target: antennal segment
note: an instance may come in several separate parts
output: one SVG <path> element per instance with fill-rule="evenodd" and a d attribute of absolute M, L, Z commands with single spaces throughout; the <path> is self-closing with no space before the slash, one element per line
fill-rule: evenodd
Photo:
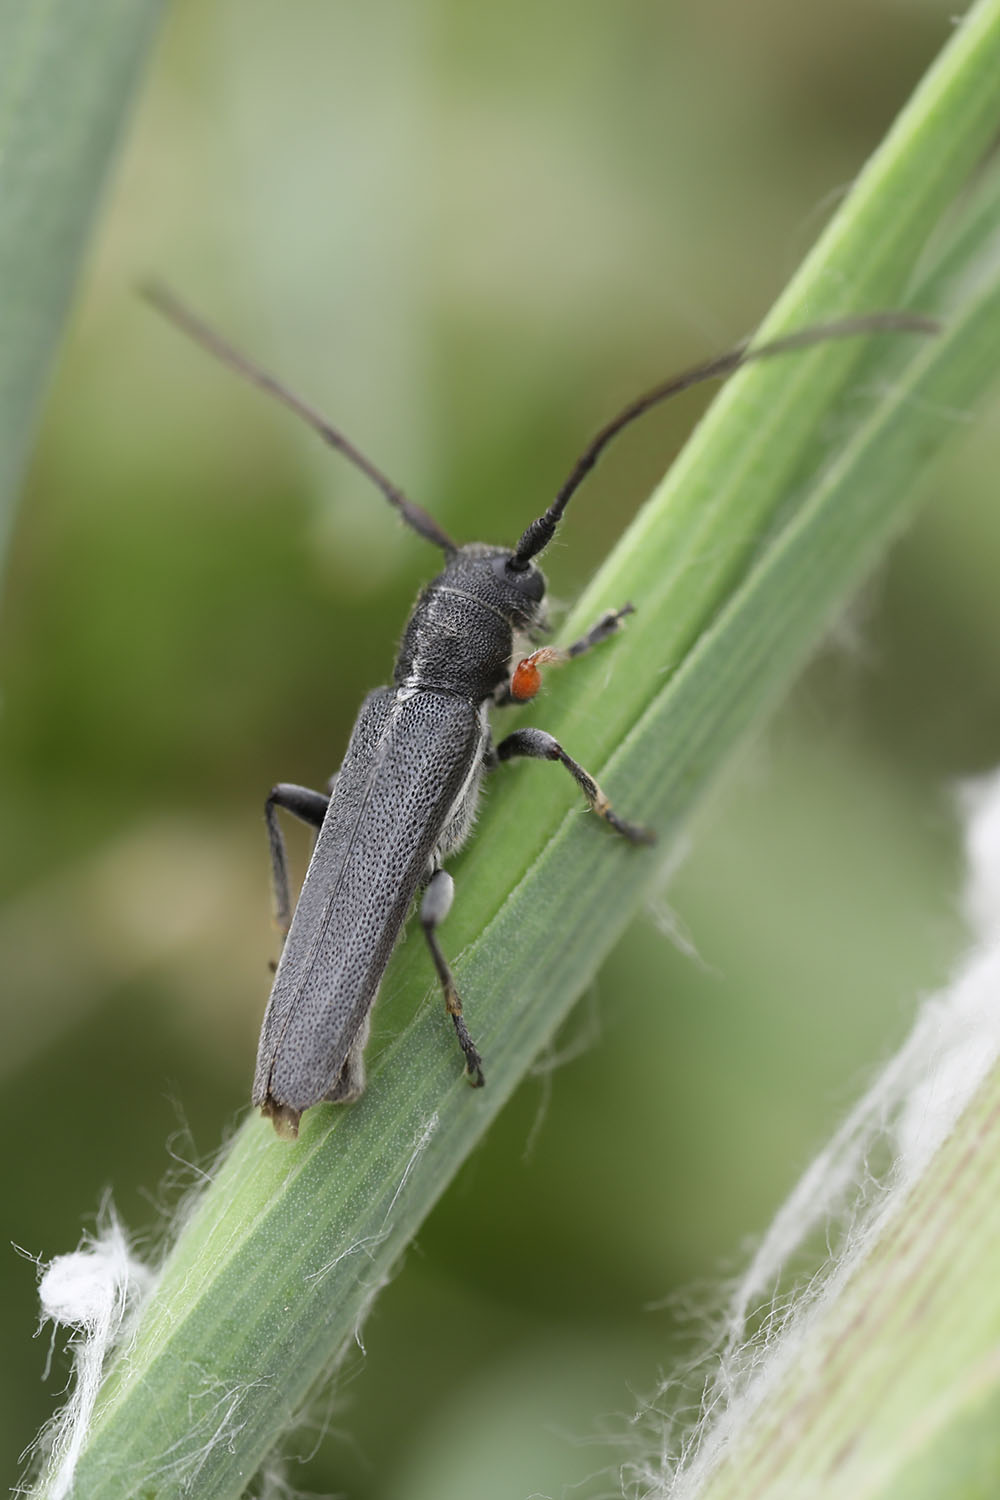
<path fill-rule="evenodd" d="M 756 347 L 746 342 L 728 352 L 679 373 L 634 400 L 600 431 L 583 452 L 549 508 L 526 528 L 519 541 L 510 565 L 515 570 L 525 570 L 530 560 L 550 543 L 569 501 L 611 440 L 629 424 L 654 406 L 695 385 L 726 376 L 748 363 L 784 354 L 830 340 L 888 331 L 933 334 L 940 331 L 940 323 L 921 315 L 898 312 L 869 314 L 810 326 Z"/>
<path fill-rule="evenodd" d="M 411 529 L 449 555 L 457 550 L 456 545 L 429 513 L 409 499 L 337 429 L 318 412 L 272 376 L 245 357 L 198 317 L 167 288 L 157 283 L 144 283 L 139 289 L 142 296 L 172 323 L 188 335 L 206 351 L 250 383 L 271 395 L 305 421 L 330 446 L 342 454 L 374 483 Z"/>

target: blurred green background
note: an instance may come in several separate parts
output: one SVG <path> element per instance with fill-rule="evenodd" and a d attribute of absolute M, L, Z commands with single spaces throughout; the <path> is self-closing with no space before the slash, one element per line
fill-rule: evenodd
<path fill-rule="evenodd" d="M 337 765 L 362 693 L 386 679 L 409 604 L 437 558 L 397 524 L 375 492 L 286 415 L 210 364 L 134 298 L 135 280 L 156 272 L 322 409 L 458 538 L 509 541 L 548 500 L 592 430 L 646 384 L 753 329 L 952 27 L 947 4 L 804 6 L 789 0 L 520 1 L 495 9 L 441 0 L 378 0 L 366 6 L 187 0 L 171 8 L 89 261 L 14 538 L 2 608 L 2 737 L 5 1236 L 43 1258 L 72 1248 L 108 1190 L 142 1247 L 159 1243 L 169 1210 L 243 1115 L 273 953 L 262 801 L 276 778 L 321 786 Z M 930 483 L 930 504 L 774 722 L 702 811 L 671 889 L 633 928 L 593 985 L 555 1055 L 542 1061 L 422 1231 L 336 1382 L 291 1442 L 295 1489 L 394 1500 L 616 1494 L 619 1473 L 656 1428 L 635 1414 L 702 1332 L 701 1312 L 875 1064 L 904 1032 L 917 995 L 939 983 L 963 945 L 951 784 L 1000 760 L 997 406 L 969 429 Z M 555 597 L 571 600 L 679 446 L 706 398 L 694 394 L 632 431 L 581 495 L 547 567 Z M 10 1251 L 0 1262 L 8 1358 L 0 1373 L 4 1472 L 57 1401 L 66 1361 L 42 1380 L 49 1335 L 37 1337 L 33 1266 Z"/>

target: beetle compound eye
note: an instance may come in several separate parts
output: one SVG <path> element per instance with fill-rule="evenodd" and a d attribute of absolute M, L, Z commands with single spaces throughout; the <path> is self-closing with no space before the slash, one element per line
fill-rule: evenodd
<path fill-rule="evenodd" d="M 506 584 L 514 589 L 532 603 L 539 603 L 544 598 L 546 587 L 544 576 L 538 569 L 529 564 L 519 566 L 512 556 L 496 558 L 493 565 L 496 572 Z"/>
<path fill-rule="evenodd" d="M 533 602 L 541 602 L 545 593 L 545 584 L 542 574 L 533 569 L 523 574 L 515 574 L 518 588 Z"/>

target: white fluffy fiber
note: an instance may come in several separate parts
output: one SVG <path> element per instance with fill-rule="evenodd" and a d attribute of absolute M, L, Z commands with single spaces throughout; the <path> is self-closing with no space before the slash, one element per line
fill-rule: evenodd
<path fill-rule="evenodd" d="M 800 1348 L 814 1319 L 835 1297 L 1000 1057 L 1000 772 L 962 789 L 959 800 L 965 819 L 966 885 L 964 907 L 974 943 L 951 985 L 922 1004 L 910 1034 L 805 1173 L 779 1211 L 731 1296 L 703 1387 L 698 1421 L 682 1440 L 672 1426 L 662 1433 L 659 1460 L 634 1466 L 634 1490 L 664 1500 L 695 1500 L 729 1448 L 752 1426 L 755 1414 Z M 821 1229 L 831 1249 L 826 1263 L 803 1289 L 789 1293 L 790 1265 L 807 1240 Z"/>
<path fill-rule="evenodd" d="M 96 1235 L 87 1238 L 76 1252 L 57 1257 L 41 1268 L 39 1290 L 42 1318 L 70 1330 L 69 1344 L 73 1352 L 72 1390 L 68 1402 L 38 1440 L 46 1451 L 45 1474 L 39 1491 L 49 1500 L 63 1500 L 71 1493 L 74 1473 L 88 1434 L 103 1371 L 109 1353 L 126 1334 L 131 1314 L 152 1287 L 153 1273 L 131 1253 L 124 1232 L 110 1207 L 104 1212 Z"/>
<path fill-rule="evenodd" d="M 74 1476 L 87 1440 L 109 1354 L 127 1342 L 137 1321 L 134 1316 L 153 1288 L 157 1274 L 132 1253 L 123 1229 L 109 1205 L 102 1213 L 96 1235 L 88 1236 L 78 1250 L 40 1266 L 39 1292 L 42 1320 L 69 1330 L 73 1362 L 70 1398 L 44 1430 L 33 1447 L 43 1455 L 43 1475 L 34 1493 L 46 1500 L 65 1500 L 74 1494 Z M 238 1420 L 241 1389 L 212 1390 L 207 1417 L 193 1423 L 191 1447 L 156 1473 L 157 1483 L 174 1482 L 187 1493 L 196 1494 L 199 1467 L 213 1448 L 227 1441 L 231 1424 Z M 370 1255 L 388 1234 L 395 1206 L 415 1165 L 430 1144 L 439 1123 L 435 1113 L 419 1134 L 379 1231 L 354 1243 L 340 1255 Z M 285 1482 L 281 1462 L 270 1460 L 259 1477 L 259 1494 L 276 1499 L 296 1493 Z M 372 1280 L 359 1320 L 359 1326 L 384 1279 Z M 336 1264 L 335 1260 L 314 1275 L 323 1276 Z"/>

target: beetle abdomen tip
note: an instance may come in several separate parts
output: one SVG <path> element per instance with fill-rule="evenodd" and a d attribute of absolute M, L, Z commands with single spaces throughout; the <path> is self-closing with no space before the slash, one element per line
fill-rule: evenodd
<path fill-rule="evenodd" d="M 280 1104 L 268 1095 L 261 1107 L 262 1114 L 271 1119 L 276 1133 L 283 1140 L 297 1140 L 301 1111 L 285 1104 Z"/>

